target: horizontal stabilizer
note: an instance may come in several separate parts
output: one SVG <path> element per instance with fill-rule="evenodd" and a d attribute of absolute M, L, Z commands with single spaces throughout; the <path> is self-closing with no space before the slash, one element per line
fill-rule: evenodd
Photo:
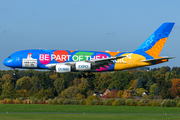
<path fill-rule="evenodd" d="M 163 58 L 150 59 L 146 60 L 142 60 L 142 62 L 150 62 L 162 60 L 168 59 L 172 59 L 176 57 L 161 57 Z"/>

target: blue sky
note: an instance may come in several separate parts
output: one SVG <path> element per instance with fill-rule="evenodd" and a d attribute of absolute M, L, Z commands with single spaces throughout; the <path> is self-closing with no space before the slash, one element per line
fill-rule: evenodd
<path fill-rule="evenodd" d="M 26 49 L 44 49 L 81 50 L 98 50 L 102 51 L 106 50 L 113 51 L 133 51 L 137 48 L 164 22 L 175 22 L 175 25 L 160 55 L 163 56 L 175 56 L 176 58 L 169 61 L 169 62 L 151 67 L 171 66 L 169 67 L 179 66 L 180 36 L 180 0 L 149 0 L 151 1 L 143 0 L 1 0 L 0 3 L 0 66 L 0 70 L 6 70 L 11 69 L 3 65 L 3 60 L 14 52 Z"/>

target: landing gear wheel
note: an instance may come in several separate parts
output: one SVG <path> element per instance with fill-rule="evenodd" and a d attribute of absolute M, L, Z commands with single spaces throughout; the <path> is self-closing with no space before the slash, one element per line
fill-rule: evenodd
<path fill-rule="evenodd" d="M 87 77 L 83 72 L 82 77 L 87 78 Z"/>
<path fill-rule="evenodd" d="M 89 78 L 93 77 L 94 79 L 95 75 L 90 73 L 88 74 L 88 78 Z"/>
<path fill-rule="evenodd" d="M 77 75 L 79 76 L 77 77 L 82 78 L 82 75 L 80 74 Z"/>

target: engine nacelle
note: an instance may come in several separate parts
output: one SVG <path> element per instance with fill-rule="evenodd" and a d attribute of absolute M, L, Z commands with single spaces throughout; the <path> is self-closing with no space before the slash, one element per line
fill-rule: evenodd
<path fill-rule="evenodd" d="M 92 65 L 90 64 L 92 63 L 84 62 L 76 62 L 75 69 L 78 70 L 82 71 L 83 70 L 90 70 Z"/>
<path fill-rule="evenodd" d="M 71 66 L 69 65 L 61 65 L 57 64 L 56 67 L 56 72 L 61 73 L 70 72 L 71 70 Z"/>

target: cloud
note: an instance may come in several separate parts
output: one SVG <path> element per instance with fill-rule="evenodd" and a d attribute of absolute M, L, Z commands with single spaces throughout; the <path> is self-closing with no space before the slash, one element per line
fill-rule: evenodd
<path fill-rule="evenodd" d="M 114 32 L 108 32 L 110 33 L 106 33 L 106 35 L 114 35 L 116 33 Z"/>

